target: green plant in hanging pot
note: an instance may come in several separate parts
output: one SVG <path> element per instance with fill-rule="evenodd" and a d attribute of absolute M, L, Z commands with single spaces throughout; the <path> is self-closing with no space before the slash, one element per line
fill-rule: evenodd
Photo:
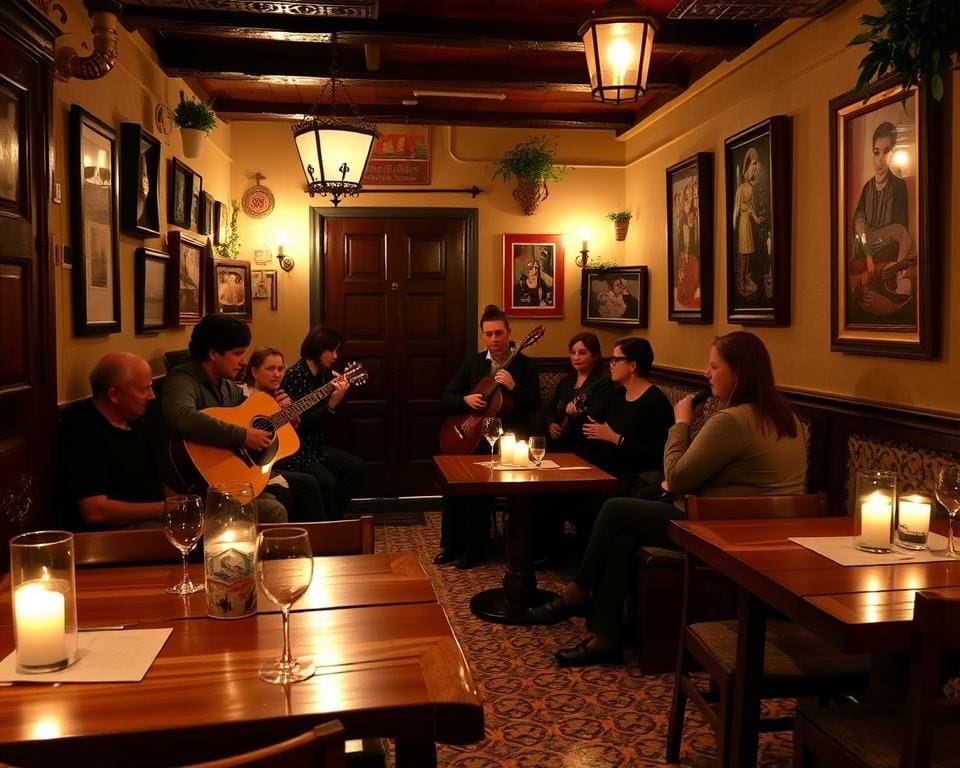
<path fill-rule="evenodd" d="M 238 218 L 240 207 L 236 200 L 231 200 L 231 212 L 226 234 L 221 243 L 215 247 L 217 253 L 220 258 L 234 259 L 239 257 L 241 246 L 241 242 L 238 229 Z"/>
<path fill-rule="evenodd" d="M 173 120 L 180 127 L 184 154 L 188 158 L 198 157 L 202 139 L 215 128 L 217 120 L 216 115 L 212 107 L 194 99 L 185 99 L 184 91 L 180 90 L 180 100 L 173 113 Z"/>
<path fill-rule="evenodd" d="M 615 236 L 617 241 L 622 241 L 626 238 L 630 222 L 633 215 L 629 210 L 617 210 L 607 214 L 607 218 L 614 223 L 615 229 Z"/>
<path fill-rule="evenodd" d="M 860 63 L 860 74 L 855 88 L 867 97 L 871 85 L 889 73 L 893 74 L 904 91 L 920 83 L 926 84 L 936 102 L 942 99 L 950 66 L 956 67 L 960 61 L 960 2 L 956 0 L 880 0 L 882 13 L 878 15 L 862 15 L 860 21 L 865 30 L 852 39 L 850 45 L 868 45 L 868 51 Z"/>
<path fill-rule="evenodd" d="M 513 195 L 526 215 L 532 215 L 549 194 L 547 182 L 560 182 L 568 170 L 566 166 L 555 165 L 556 145 L 550 146 L 546 136 L 531 136 L 506 152 L 502 158 L 495 164 L 493 179 L 501 178 L 505 181 L 518 180 Z"/>

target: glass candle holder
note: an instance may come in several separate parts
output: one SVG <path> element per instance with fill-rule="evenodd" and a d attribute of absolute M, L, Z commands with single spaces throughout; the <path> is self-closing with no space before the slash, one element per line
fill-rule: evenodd
<path fill-rule="evenodd" d="M 208 615 L 215 618 L 239 618 L 256 613 L 255 549 L 257 536 L 257 522 L 255 500 L 252 487 L 249 483 L 224 483 L 211 486 L 208 490 L 204 520 L 204 546 L 205 584 Z"/>
<path fill-rule="evenodd" d="M 857 471 L 856 487 L 855 514 L 859 535 L 855 543 L 858 548 L 872 552 L 887 552 L 891 550 L 892 533 L 894 525 L 894 513 L 897 501 L 897 480 L 896 473 L 882 470 Z"/>
<path fill-rule="evenodd" d="M 42 673 L 64 669 L 77 659 L 78 640 L 73 533 L 64 531 L 40 531 L 19 535 L 10 540 L 10 573 L 16 652 L 17 671 L 23 673 Z"/>
<path fill-rule="evenodd" d="M 920 550 L 926 549 L 929 534 L 932 505 L 931 499 L 926 496 L 913 494 L 904 496 L 899 499 L 897 522 L 897 544 L 905 549 Z"/>
<path fill-rule="evenodd" d="M 500 439 L 500 463 L 503 465 L 513 465 L 515 454 L 516 436 L 514 433 L 508 432 L 502 435 Z"/>

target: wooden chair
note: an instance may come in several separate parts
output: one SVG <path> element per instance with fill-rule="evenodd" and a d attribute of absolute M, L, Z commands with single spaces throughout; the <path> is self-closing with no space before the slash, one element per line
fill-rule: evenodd
<path fill-rule="evenodd" d="M 865 705 L 816 710 L 800 710 L 796 719 L 794 738 L 794 765 L 798 768 L 871 768 L 875 766 L 913 768 L 960 766 L 960 699 L 947 700 L 939 697 L 941 663 L 944 651 L 960 649 L 960 599 L 950 599 L 934 591 L 916 593 L 912 629 L 909 690 L 905 708 L 892 711 L 877 710 Z"/>
<path fill-rule="evenodd" d="M 700 579 L 714 572 L 688 554 L 685 559 L 685 582 L 682 630 L 668 730 L 666 762 L 679 762 L 686 703 L 688 699 L 698 708 L 716 733 L 718 765 L 729 766 L 727 750 L 736 713 L 731 711 L 735 680 L 738 625 L 736 620 L 691 622 Z M 767 626 L 761 697 L 766 698 L 818 697 L 825 702 L 831 695 L 860 690 L 865 686 L 868 672 L 868 658 L 839 653 L 812 633 L 790 621 L 772 620 Z M 687 518 L 695 520 L 779 518 L 827 516 L 826 494 L 812 495 L 741 497 L 686 497 Z M 792 718 L 761 719 L 761 731 L 784 730 L 792 727 Z M 696 685 L 690 672 L 700 670 L 707 672 L 710 678 L 710 689 L 705 691 Z"/>
<path fill-rule="evenodd" d="M 258 526 L 259 531 L 268 528 L 286 528 L 299 527 L 307 530 L 314 555 L 333 555 L 372 554 L 374 550 L 374 518 L 369 514 L 356 519 L 346 519 L 337 521 L 280 523 L 262 524 Z"/>
<path fill-rule="evenodd" d="M 303 734 L 273 745 L 234 756 L 183 766 L 183 768 L 342 768 L 346 765 L 344 747 L 344 729 L 339 721 L 335 720 L 318 726 Z"/>

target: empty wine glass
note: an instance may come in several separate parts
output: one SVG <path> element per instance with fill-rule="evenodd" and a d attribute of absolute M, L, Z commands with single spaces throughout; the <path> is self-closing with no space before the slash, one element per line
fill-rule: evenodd
<path fill-rule="evenodd" d="M 309 660 L 301 661 L 291 656 L 289 634 L 289 614 L 291 606 L 308 590 L 313 574 L 313 565 L 312 551 L 307 531 L 302 528 L 267 528 L 259 534 L 256 551 L 256 573 L 259 586 L 268 599 L 281 608 L 283 635 L 283 649 L 280 659 L 264 663 L 259 668 L 259 677 L 264 681 L 277 684 L 295 683 L 309 678 L 315 674 L 315 665 Z"/>
<path fill-rule="evenodd" d="M 960 508 L 960 466 L 944 466 L 939 473 L 935 491 L 939 503 L 947 510 L 949 517 L 947 550 L 946 556 L 957 556 L 954 546 L 954 521 Z"/>
<path fill-rule="evenodd" d="M 166 590 L 169 594 L 188 595 L 204 590 L 203 584 L 194 584 L 190 577 L 187 562 L 188 553 L 195 547 L 203 532 L 203 504 L 200 496 L 189 494 L 187 495 L 175 495 L 164 500 L 163 520 L 166 537 L 181 553 L 183 570 L 182 580 Z"/>
<path fill-rule="evenodd" d="M 539 470 L 546 451 L 546 441 L 544 436 L 532 436 L 529 440 L 529 455 L 534 461 L 538 470 Z"/>
<path fill-rule="evenodd" d="M 483 420 L 482 428 L 484 436 L 490 445 L 491 453 L 491 468 L 494 462 L 493 456 L 494 446 L 503 433 L 503 426 L 500 418 L 496 417 L 488 417 Z"/>

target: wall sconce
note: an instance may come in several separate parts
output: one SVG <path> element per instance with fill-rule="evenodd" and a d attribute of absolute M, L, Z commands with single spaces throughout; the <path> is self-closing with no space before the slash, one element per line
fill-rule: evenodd
<path fill-rule="evenodd" d="M 281 230 L 277 234 L 278 247 L 277 254 L 277 258 L 281 269 L 286 272 L 292 271 L 295 265 L 293 258 L 285 254 L 285 248 L 287 240 L 286 232 Z"/>
<path fill-rule="evenodd" d="M 580 255 L 575 258 L 575 264 L 581 268 L 586 268 L 589 260 L 589 244 L 590 230 L 584 227 L 580 229 L 581 245 Z"/>

